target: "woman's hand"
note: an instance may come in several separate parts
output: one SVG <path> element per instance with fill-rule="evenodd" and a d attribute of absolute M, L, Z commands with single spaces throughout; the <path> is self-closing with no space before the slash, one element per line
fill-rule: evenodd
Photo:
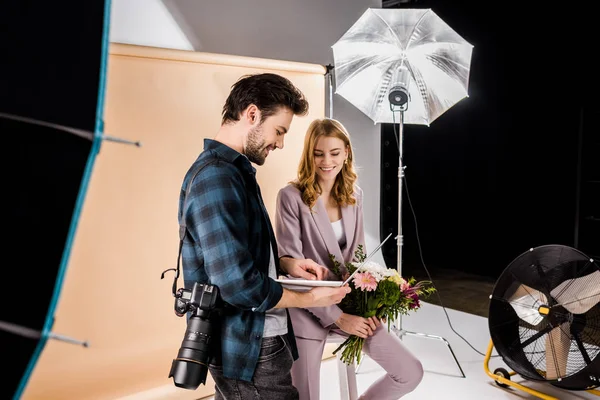
<path fill-rule="evenodd" d="M 296 259 L 289 257 L 280 257 L 280 266 L 286 273 L 294 277 L 310 280 L 327 280 L 329 275 L 329 269 L 316 263 L 310 259 Z"/>
<path fill-rule="evenodd" d="M 351 335 L 355 335 L 365 339 L 369 336 L 372 336 L 377 328 L 381 326 L 381 322 L 375 317 L 365 318 L 345 313 L 342 313 L 336 322 L 336 325 L 343 331 Z"/>

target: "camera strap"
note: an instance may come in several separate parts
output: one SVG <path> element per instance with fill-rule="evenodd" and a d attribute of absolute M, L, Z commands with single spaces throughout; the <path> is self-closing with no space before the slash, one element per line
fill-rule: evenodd
<path fill-rule="evenodd" d="M 179 247 L 176 268 L 171 268 L 163 271 L 161 275 L 161 279 L 163 279 L 166 272 L 171 270 L 175 271 L 175 275 L 172 288 L 173 295 L 176 296 L 177 294 L 177 281 L 180 275 L 180 268 L 182 253 L 183 244 L 184 240 L 187 230 L 187 226 L 185 220 L 185 216 L 187 208 L 189 194 L 191 190 L 192 185 L 195 178 L 205 167 L 212 164 L 218 160 L 211 160 L 205 164 L 198 167 L 192 176 L 186 188 L 184 199 L 181 212 L 182 212 L 179 225 Z"/>

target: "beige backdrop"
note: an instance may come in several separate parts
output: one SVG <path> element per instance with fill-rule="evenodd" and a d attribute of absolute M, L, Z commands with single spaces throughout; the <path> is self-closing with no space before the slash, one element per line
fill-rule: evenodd
<path fill-rule="evenodd" d="M 105 141 L 98 155 L 83 208 L 56 314 L 54 332 L 90 341 L 90 348 L 50 340 L 42 353 L 24 394 L 23 399 L 99 400 L 125 398 L 195 399 L 214 393 L 211 378 L 196 391 L 177 389 L 167 376 L 184 334 L 186 319 L 175 317 L 171 292 L 173 273 L 160 280 L 161 271 L 176 266 L 178 246 L 177 205 L 181 181 L 187 169 L 203 148 L 203 138 L 214 136 L 220 126 L 221 109 L 231 85 L 243 74 L 267 71 L 276 72 L 291 79 L 306 95 L 310 104 L 309 116 L 294 119 L 283 150 L 272 152 L 264 166 L 258 168 L 258 177 L 269 213 L 274 217 L 276 192 L 295 176 L 306 128 L 312 119 L 324 117 L 324 70 L 323 66 L 268 60 L 113 44 L 110 50 L 105 109 L 105 134 L 142 143 L 141 147 Z"/>

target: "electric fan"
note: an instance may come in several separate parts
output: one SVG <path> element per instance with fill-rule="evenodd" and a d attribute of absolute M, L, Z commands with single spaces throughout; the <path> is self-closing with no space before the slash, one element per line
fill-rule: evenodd
<path fill-rule="evenodd" d="M 517 374 L 528 380 L 543 381 L 566 390 L 585 390 L 598 394 L 595 389 L 600 383 L 600 269 L 597 263 L 578 250 L 563 245 L 545 245 L 526 251 L 511 262 L 498 279 L 491 296 L 488 321 L 491 339 L 485 363 L 486 372 L 501 386 L 512 386 L 543 398 L 553 398 L 509 380 L 511 376 Z M 493 346 L 513 373 L 499 367 L 492 375 L 487 366 Z"/>

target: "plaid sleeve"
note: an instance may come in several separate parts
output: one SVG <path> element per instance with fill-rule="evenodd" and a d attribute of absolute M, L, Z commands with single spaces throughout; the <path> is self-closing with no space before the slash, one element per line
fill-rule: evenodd
<path fill-rule="evenodd" d="M 256 267 L 251 253 L 248 248 L 249 227 L 248 220 L 251 211 L 247 200 L 248 194 L 241 174 L 231 163 L 219 162 L 208 166 L 195 178 L 188 198 L 189 206 L 185 216 L 188 229 L 198 241 L 203 253 L 205 270 L 212 284 L 218 286 L 224 301 L 240 309 L 264 312 L 274 307 L 279 301 L 282 295 L 282 287 Z"/>

